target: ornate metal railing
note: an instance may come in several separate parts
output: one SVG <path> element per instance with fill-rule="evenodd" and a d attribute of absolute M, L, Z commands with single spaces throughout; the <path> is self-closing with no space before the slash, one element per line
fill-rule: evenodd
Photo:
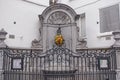
<path fill-rule="evenodd" d="M 66 48 L 58 47 L 51 49 L 43 53 L 42 50 L 36 49 L 12 49 L 10 48 L 2 49 L 4 52 L 3 57 L 4 55 L 3 62 L 4 62 L 3 67 L 4 73 L 3 71 L 4 76 L 4 80 L 116 80 L 116 71 L 115 73 L 116 67 L 116 51 L 114 48 L 102 49 L 85 49 L 77 50 L 76 52 L 72 52 L 72 51 Z"/>

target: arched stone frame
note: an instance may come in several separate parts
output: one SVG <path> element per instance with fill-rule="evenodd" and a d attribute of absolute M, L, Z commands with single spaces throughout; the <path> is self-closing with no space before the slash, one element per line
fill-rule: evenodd
<path fill-rule="evenodd" d="M 71 39 L 70 37 L 71 42 L 69 43 L 71 43 L 70 47 L 71 45 L 70 49 L 74 51 L 76 50 L 76 35 L 77 37 L 76 32 L 76 19 L 77 15 L 75 11 L 70 7 L 64 4 L 57 4 L 50 6 L 45 9 L 41 15 L 39 15 L 40 20 L 42 29 L 42 31 L 43 37 L 42 35 L 43 43 L 43 51 L 47 51 L 45 50 L 49 49 L 48 38 L 48 32 L 49 28 L 47 27 L 56 27 L 54 26 L 58 27 L 62 24 L 56 25 L 51 25 L 47 23 L 49 22 L 47 22 L 49 17 L 52 15 L 50 14 L 52 14 L 59 11 L 60 12 L 62 12 L 66 14 L 70 17 L 71 21 L 71 23 L 69 24 L 64 25 L 62 26 L 66 26 L 71 28 Z"/>
<path fill-rule="evenodd" d="M 59 4 L 61 3 L 53 5 L 52 5 L 48 7 L 43 11 L 42 15 L 44 19 L 44 22 L 47 15 L 48 16 L 50 12 L 57 10 L 61 11 L 62 10 L 68 12 L 69 15 L 71 15 L 71 18 L 74 23 L 74 20 L 77 14 L 76 13 L 72 8 L 67 5 L 63 4 Z"/>
<path fill-rule="evenodd" d="M 71 23 L 71 19 L 70 16 L 63 11 L 54 11 L 54 13 L 53 11 L 47 19 L 47 22 L 45 23 L 52 25 L 52 26 L 57 25 L 57 26 L 60 25 L 65 25 L 63 26 L 70 24 Z"/>

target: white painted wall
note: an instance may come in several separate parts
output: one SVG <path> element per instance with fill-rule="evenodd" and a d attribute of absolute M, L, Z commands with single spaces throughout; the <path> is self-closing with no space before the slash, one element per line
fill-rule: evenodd
<path fill-rule="evenodd" d="M 41 14 L 45 7 L 43 7 L 28 3 L 21 0 L 0 0 L 0 29 L 3 28 L 8 32 L 7 38 L 5 42 L 6 42 L 8 46 L 13 47 L 19 47 L 30 48 L 31 46 L 31 41 L 35 38 L 39 39 L 39 21 L 38 14 Z M 61 2 L 67 4 L 73 8 L 78 13 L 76 14 L 86 13 L 86 24 L 87 44 L 88 42 L 87 46 L 90 48 L 103 47 L 107 47 L 111 46 L 114 42 L 113 38 L 112 36 L 111 40 L 105 40 L 105 37 L 99 38 L 98 37 L 100 34 L 101 36 L 100 29 L 100 24 L 97 24 L 97 21 L 99 21 L 99 9 L 104 7 L 107 6 L 115 4 L 119 2 L 120 2 L 120 0 L 74 0 L 70 2 L 68 1 L 70 0 L 61 0 Z M 15 39 L 12 39 L 8 38 L 8 35 L 11 34 L 15 35 Z M 14 21 L 16 21 L 16 24 L 13 24 Z M 42 0 L 41 0 L 42 2 L 44 1 Z"/>
<path fill-rule="evenodd" d="M 8 32 L 7 38 L 6 41 L 5 41 L 8 46 L 13 47 L 17 47 L 30 48 L 31 46 L 31 41 L 35 38 L 39 39 L 39 20 L 38 15 L 42 13 L 42 12 L 45 8 L 40 6 L 36 6 L 38 5 L 28 3 L 21 0 L 0 0 L 0 29 L 3 28 Z M 8 38 L 8 35 L 11 34 L 15 35 L 15 39 L 12 39 Z M 16 24 L 13 23 L 15 20 Z"/>
<path fill-rule="evenodd" d="M 67 0 L 69 1 L 65 3 L 67 4 L 73 8 L 77 13 L 78 14 L 86 13 L 86 28 L 87 46 L 90 48 L 97 48 L 101 47 L 99 48 L 107 47 L 111 47 L 109 46 L 113 45 L 114 41 L 113 36 L 111 36 L 111 40 L 106 40 L 105 37 L 97 38 L 101 35 L 104 35 L 104 33 L 100 33 L 100 24 L 97 24 L 97 21 L 99 21 L 99 9 L 101 8 L 108 7 L 108 6 L 116 4 L 120 2 L 120 0 L 75 0 L 71 1 Z"/>

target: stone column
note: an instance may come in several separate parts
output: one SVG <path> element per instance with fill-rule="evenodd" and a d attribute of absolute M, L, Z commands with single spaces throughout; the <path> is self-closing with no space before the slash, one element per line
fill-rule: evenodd
<path fill-rule="evenodd" d="M 6 48 L 7 45 L 6 45 L 4 41 L 6 38 L 7 32 L 3 30 L 5 29 L 1 29 L 0 32 L 0 80 L 3 80 L 3 49 Z"/>
<path fill-rule="evenodd" d="M 115 40 L 115 44 L 114 42 L 113 46 L 116 50 L 116 62 L 117 60 L 116 64 L 117 62 L 117 66 L 116 73 L 117 73 L 116 76 L 116 80 L 120 80 L 120 31 L 116 31 L 114 32 L 113 33 L 114 38 Z"/>

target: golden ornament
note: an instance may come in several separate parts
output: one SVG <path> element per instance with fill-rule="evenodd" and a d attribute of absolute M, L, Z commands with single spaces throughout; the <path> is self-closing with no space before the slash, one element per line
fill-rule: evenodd
<path fill-rule="evenodd" d="M 63 46 L 62 45 L 64 42 L 63 36 L 61 34 L 57 34 L 55 37 L 55 44 L 59 46 Z"/>

